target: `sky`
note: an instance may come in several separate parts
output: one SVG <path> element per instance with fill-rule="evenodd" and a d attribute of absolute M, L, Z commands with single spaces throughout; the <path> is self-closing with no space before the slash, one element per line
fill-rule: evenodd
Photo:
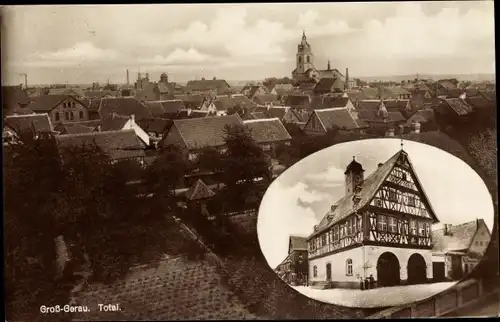
<path fill-rule="evenodd" d="M 427 74 L 465 74 L 494 73 L 494 18 L 493 1 L 433 2 L 370 2 L 356 3 L 192 4 L 114 5 L 97 5 L 3 6 L 2 11 L 2 51 L 4 82 L 19 85 L 23 80 L 19 73 L 26 73 L 30 84 L 103 82 L 126 83 L 126 68 L 134 81 L 138 72 L 149 72 L 150 78 L 157 79 L 162 72 L 167 72 L 173 81 L 181 82 L 202 77 L 210 78 L 214 76 L 230 80 L 256 80 L 268 77 L 290 77 L 295 65 L 295 55 L 304 29 L 314 52 L 316 68 L 325 68 L 329 58 L 333 67 L 343 71 L 348 67 L 351 77 Z"/>
<path fill-rule="evenodd" d="M 258 236 L 261 249 L 269 265 L 274 268 L 287 257 L 289 236 L 293 235 L 306 237 L 312 233 L 314 225 L 317 225 L 333 204 L 345 195 L 344 176 L 345 167 L 352 161 L 353 156 L 363 166 L 366 178 L 376 170 L 378 163 L 384 163 L 400 149 L 401 140 L 395 138 L 391 139 L 373 139 L 356 141 L 339 144 L 322 150 L 296 163 L 275 179 L 266 192 L 260 205 L 257 226 Z M 433 209 L 441 222 L 432 226 L 433 230 L 442 228 L 443 224 L 458 225 L 481 217 L 492 232 L 494 217 L 494 210 L 491 196 L 479 175 L 462 160 L 436 147 L 412 141 L 404 141 L 404 147 Z"/>

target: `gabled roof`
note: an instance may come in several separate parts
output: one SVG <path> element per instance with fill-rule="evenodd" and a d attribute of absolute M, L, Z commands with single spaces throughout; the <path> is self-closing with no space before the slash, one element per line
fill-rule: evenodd
<path fill-rule="evenodd" d="M 186 87 L 189 90 L 207 91 L 208 90 L 216 90 L 228 87 L 230 87 L 230 86 L 225 80 L 221 80 L 217 79 L 218 80 L 192 80 L 187 82 Z"/>
<path fill-rule="evenodd" d="M 445 99 L 443 100 L 447 105 L 451 107 L 454 112 L 460 116 L 467 115 L 473 112 L 473 108 L 469 105 L 463 100 L 459 98 L 448 98 L 450 99 Z"/>
<path fill-rule="evenodd" d="M 59 124 L 53 129 L 56 131 L 60 133 L 61 134 L 71 134 L 88 133 L 92 132 L 96 129 L 95 127 L 76 124 Z"/>
<path fill-rule="evenodd" d="M 495 108 L 495 104 L 484 97 L 484 96 L 479 95 L 477 96 L 467 96 L 465 100 L 473 109 L 480 110 L 489 109 L 493 109 Z"/>
<path fill-rule="evenodd" d="M 30 133 L 30 134 L 41 133 L 49 133 L 54 131 L 53 127 L 48 114 L 45 113 L 43 114 L 16 115 L 5 116 L 4 121 L 4 125 L 8 126 L 18 134 L 18 135 Z"/>
<path fill-rule="evenodd" d="M 397 110 L 404 110 L 409 102 L 410 100 L 408 99 L 404 99 L 406 100 L 384 100 L 384 104 L 388 110 L 392 109 Z"/>
<path fill-rule="evenodd" d="M 215 192 L 208 187 L 201 179 L 199 179 L 186 191 L 185 195 L 187 199 L 192 201 L 195 200 L 199 200 L 209 198 L 215 196 Z"/>
<path fill-rule="evenodd" d="M 282 123 L 279 118 L 270 118 L 266 119 L 260 119 L 243 121 L 243 122 L 249 131 L 252 137 L 256 143 L 267 143 L 278 142 L 282 141 L 291 140 L 291 137 Z"/>
<path fill-rule="evenodd" d="M 258 104 L 266 105 L 264 104 L 269 103 L 276 105 L 277 105 L 280 103 L 278 99 L 278 95 L 269 94 L 265 94 L 263 95 L 259 95 L 255 96 L 254 101 Z"/>
<path fill-rule="evenodd" d="M 409 159 L 408 154 L 401 149 L 382 165 L 377 168 L 373 173 L 366 178 L 360 186 L 360 192 L 356 195 L 360 198 L 356 208 L 359 209 L 369 204 L 396 164 L 399 158 L 407 158 L 409 164 L 412 171 L 415 176 L 416 185 L 421 189 L 423 195 L 422 198 L 428 209 L 429 213 L 436 223 L 438 220 L 423 190 L 417 175 Z M 314 236 L 346 218 L 356 210 L 353 199 L 354 192 L 345 196 L 336 202 L 336 206 L 334 210 L 327 213 L 318 225 L 318 230 L 312 234 L 309 238 Z"/>
<path fill-rule="evenodd" d="M 349 111 L 345 108 L 332 108 L 326 109 L 316 110 L 312 113 L 317 115 L 317 117 L 320 121 L 326 131 L 333 127 L 344 128 L 348 130 L 355 129 L 360 127 Z"/>
<path fill-rule="evenodd" d="M 115 131 L 122 130 L 127 122 L 129 121 L 129 117 L 127 117 L 116 115 L 112 115 L 112 116 L 103 120 L 102 119 L 101 127 L 101 131 Z"/>
<path fill-rule="evenodd" d="M 165 113 L 165 111 L 161 102 L 159 101 L 147 101 L 149 102 L 144 102 L 144 106 L 145 104 L 149 109 L 153 117 L 158 116 L 163 116 Z"/>
<path fill-rule="evenodd" d="M 107 95 L 112 96 L 116 96 L 116 93 L 112 93 L 111 91 L 103 90 L 92 90 L 84 92 L 84 96 L 87 98 L 102 98 L 106 96 Z"/>
<path fill-rule="evenodd" d="M 111 116 L 113 112 L 119 115 L 124 116 L 129 116 L 133 114 L 135 115 L 135 119 L 138 120 L 146 118 L 152 118 L 151 113 L 147 106 L 141 103 L 134 98 L 130 97 L 123 97 L 119 98 L 103 98 L 100 107 L 99 112 L 101 119 L 105 119 Z"/>
<path fill-rule="evenodd" d="M 315 106 L 314 105 L 314 110 L 326 109 L 337 108 L 345 108 L 351 99 L 349 97 L 329 96 L 324 96 L 320 98 L 321 103 L 320 103 Z"/>
<path fill-rule="evenodd" d="M 138 121 L 139 126 L 145 131 L 160 134 L 162 134 L 169 129 L 173 122 L 171 119 L 158 118 L 155 118 L 151 119 Z"/>
<path fill-rule="evenodd" d="M 240 93 L 248 97 L 253 97 L 260 88 L 264 86 L 258 85 L 246 85 L 241 89 Z M 267 89 L 266 90 L 267 92 Z"/>
<path fill-rule="evenodd" d="M 417 110 L 408 120 L 408 122 L 416 122 L 423 123 L 430 122 L 434 121 L 434 110 L 432 109 L 424 109 L 420 110 Z"/>
<path fill-rule="evenodd" d="M 3 105 L 12 108 L 19 105 L 26 105 L 30 103 L 30 99 L 27 93 L 19 86 L 2 86 L 2 101 Z"/>
<path fill-rule="evenodd" d="M 88 110 L 94 112 L 98 112 L 100 108 L 101 102 L 102 100 L 99 98 L 95 98 L 97 99 L 92 99 L 88 100 L 88 103 L 84 103 L 88 105 Z"/>
<path fill-rule="evenodd" d="M 380 100 L 364 100 L 362 101 L 358 101 L 357 112 L 358 110 L 358 117 L 364 121 L 369 122 L 401 122 L 407 119 L 398 111 L 392 110 L 385 112 L 384 110 L 380 110 L 381 102 Z"/>
<path fill-rule="evenodd" d="M 31 103 L 27 106 L 35 112 L 49 112 L 59 104 L 66 99 L 71 98 L 71 99 L 81 103 L 80 101 L 69 95 L 42 95 L 44 96 L 31 97 Z M 86 104 L 81 104 L 84 105 L 86 108 Z"/>
<path fill-rule="evenodd" d="M 289 251 L 306 250 L 308 249 L 307 244 L 307 237 L 291 236 L 290 235 L 289 244 Z"/>
<path fill-rule="evenodd" d="M 307 95 L 288 95 L 284 100 L 285 105 L 294 108 L 298 107 L 299 108 L 308 108 L 310 103 L 310 97 Z"/>
<path fill-rule="evenodd" d="M 273 118 L 277 118 L 280 120 L 284 119 L 283 118 L 289 110 L 292 110 L 288 107 L 270 107 L 267 111 L 268 116 Z"/>
<path fill-rule="evenodd" d="M 225 130 L 226 126 L 243 125 L 241 118 L 236 113 L 231 115 L 212 117 L 195 118 L 187 119 L 173 120 L 173 125 L 171 128 L 175 127 L 179 132 L 184 143 L 188 149 L 199 149 L 208 146 L 221 146 L 225 144 L 225 138 L 226 134 Z"/>
<path fill-rule="evenodd" d="M 357 108 L 360 109 L 378 109 L 381 104 L 381 100 L 375 99 L 371 100 L 359 100 L 357 103 Z"/>
<path fill-rule="evenodd" d="M 494 90 L 478 90 L 479 94 L 483 96 L 487 99 L 491 101 L 496 103 L 496 91 Z"/>
<path fill-rule="evenodd" d="M 344 85 L 344 84 L 340 79 L 336 78 L 322 78 L 316 85 L 314 88 L 315 91 L 333 91 L 336 89 L 343 89 Z"/>
<path fill-rule="evenodd" d="M 445 235 L 445 231 L 444 228 L 442 229 L 432 231 L 433 253 L 446 253 L 452 251 L 467 251 L 471 244 L 476 232 L 478 228 L 478 224 L 482 224 L 486 226 L 483 219 L 479 219 L 458 225 L 452 225 L 448 227 L 449 235 Z"/>
<path fill-rule="evenodd" d="M 48 93 L 48 95 L 59 95 L 78 96 L 84 96 L 83 90 L 80 88 L 75 88 L 49 88 Z"/>
<path fill-rule="evenodd" d="M 257 103 L 247 98 L 246 96 L 242 95 L 233 95 L 231 96 L 235 103 L 241 106 L 242 108 L 251 109 L 256 107 L 257 105 Z"/>
<path fill-rule="evenodd" d="M 99 148 L 113 160 L 132 158 L 144 157 L 145 155 L 142 145 L 134 130 L 129 130 L 111 131 L 74 134 L 69 134 L 56 136 L 57 143 L 61 152 L 66 147 L 81 147 L 85 145 L 91 145 L 95 143 Z"/>
<path fill-rule="evenodd" d="M 249 114 L 251 115 L 250 116 L 254 119 L 265 119 L 269 117 L 263 112 L 253 112 Z"/>

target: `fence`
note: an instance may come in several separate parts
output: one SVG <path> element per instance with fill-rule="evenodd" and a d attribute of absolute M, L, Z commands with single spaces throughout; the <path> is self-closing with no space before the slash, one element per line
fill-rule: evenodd
<path fill-rule="evenodd" d="M 499 278 L 495 278 L 478 280 L 474 279 L 470 279 L 459 283 L 450 289 L 443 292 L 431 298 L 414 303 L 392 308 L 386 309 L 368 317 L 368 319 L 385 319 L 408 318 L 435 317 L 442 316 L 459 308 L 476 303 L 481 300 L 484 296 L 498 292 Z"/>

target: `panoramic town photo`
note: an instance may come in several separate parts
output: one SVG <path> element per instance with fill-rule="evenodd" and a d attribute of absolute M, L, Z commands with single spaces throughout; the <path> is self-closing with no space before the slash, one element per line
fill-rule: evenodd
<path fill-rule="evenodd" d="M 483 312 L 491 307 L 470 304 L 498 284 L 497 169 L 494 10 L 492 1 L 427 1 L 423 2 L 182 4 L 1 6 L 1 17 L 5 288 L 7 321 L 250 319 L 336 319 L 367 318 L 403 304 L 469 287 L 466 292 L 417 312 L 404 311 L 400 317 L 447 316 L 468 304 Z"/>
<path fill-rule="evenodd" d="M 494 219 L 493 203 L 487 188 L 480 177 L 463 161 L 444 151 L 428 145 L 393 138 L 389 139 L 373 139 L 344 143 L 322 150 L 302 160 L 283 173 L 273 182 L 264 196 L 259 212 L 257 228 L 262 252 L 278 276 L 304 295 L 333 304 L 358 307 L 396 306 L 423 299 L 447 289 L 474 270 L 489 245 Z"/>

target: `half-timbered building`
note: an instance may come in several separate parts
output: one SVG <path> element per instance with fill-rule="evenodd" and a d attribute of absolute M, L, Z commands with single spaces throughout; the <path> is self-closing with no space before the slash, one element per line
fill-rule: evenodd
<path fill-rule="evenodd" d="M 276 267 L 275 271 L 286 283 L 293 285 L 305 285 L 306 283 L 308 267 L 307 260 L 307 237 L 290 236 L 289 241 L 288 254 L 286 258 Z"/>
<path fill-rule="evenodd" d="M 404 150 L 400 150 L 386 162 L 382 164 L 369 176 L 365 179 L 363 166 L 354 159 L 347 167 L 345 174 L 345 196 L 335 203 L 314 230 L 308 239 L 309 284 L 313 286 L 353 288 L 358 288 L 361 281 L 372 275 L 376 282 L 377 287 L 394 285 L 424 283 L 432 279 L 432 248 L 431 225 L 439 221 L 435 214 L 407 154 Z"/>

